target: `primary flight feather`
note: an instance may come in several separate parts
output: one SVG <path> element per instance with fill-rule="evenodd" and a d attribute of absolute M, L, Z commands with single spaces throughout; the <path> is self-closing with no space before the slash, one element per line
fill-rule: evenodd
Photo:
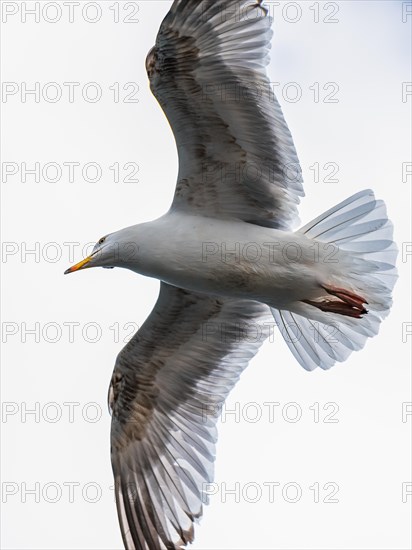
<path fill-rule="evenodd" d="M 117 507 L 124 544 L 128 550 L 177 550 L 194 540 L 194 522 L 201 517 L 203 504 L 207 502 L 207 486 L 213 479 L 217 418 L 228 393 L 276 323 L 297 361 L 307 370 L 326 369 L 362 347 L 368 337 L 374 336 L 391 306 L 391 292 L 396 279 L 396 249 L 383 201 L 377 201 L 369 190 L 354 195 L 295 232 L 298 204 L 303 192 L 300 166 L 292 139 L 266 73 L 273 24 L 263 1 L 203 0 L 176 0 L 162 23 L 156 41 L 145 62 L 151 87 L 172 126 L 178 150 L 179 170 L 175 194 L 170 210 L 158 220 L 126 228 L 101 238 L 90 256 L 66 272 L 92 267 L 123 267 L 161 281 L 159 298 L 149 318 L 118 356 L 109 390 L 109 404 L 112 411 L 112 459 Z"/>

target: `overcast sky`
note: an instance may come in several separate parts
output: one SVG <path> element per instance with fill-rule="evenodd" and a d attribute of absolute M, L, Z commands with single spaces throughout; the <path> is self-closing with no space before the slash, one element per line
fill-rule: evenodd
<path fill-rule="evenodd" d="M 3 348 L 2 395 L 2 455 L 3 549 L 121 549 L 122 545 L 115 507 L 109 448 L 110 417 L 106 405 L 107 388 L 117 353 L 150 312 L 158 294 L 158 283 L 123 270 L 90 270 L 64 278 L 63 270 L 83 257 L 88 245 L 111 231 L 160 216 L 171 204 L 178 162 L 171 131 L 147 84 L 144 61 L 171 1 L 82 3 L 53 2 L 2 2 L 2 76 L 3 80 L 2 217 L 3 260 L 2 331 Z M 351 194 L 369 186 L 386 202 L 400 252 L 393 310 L 376 338 L 331 371 L 307 373 L 297 364 L 280 335 L 275 334 L 251 363 L 228 400 L 219 431 L 214 494 L 197 531 L 193 550 L 305 549 L 410 549 L 410 506 L 412 499 L 409 442 L 412 419 L 408 346 L 412 338 L 409 277 L 412 254 L 410 231 L 410 116 L 412 100 L 409 47 L 412 4 L 406 1 L 338 2 L 268 2 L 275 21 L 270 77 L 293 135 L 303 170 L 306 195 L 299 213 L 304 223 Z"/>

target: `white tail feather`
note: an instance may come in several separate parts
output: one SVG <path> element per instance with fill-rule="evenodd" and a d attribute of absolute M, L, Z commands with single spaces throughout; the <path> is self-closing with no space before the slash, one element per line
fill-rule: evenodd
<path fill-rule="evenodd" d="M 341 287 L 358 292 L 366 298 L 368 313 L 361 318 L 354 318 L 335 313 L 322 311 L 310 304 L 300 303 L 292 311 L 271 309 L 277 325 L 294 356 L 305 369 L 312 370 L 317 367 L 328 369 L 337 361 L 344 361 L 352 351 L 362 349 L 367 338 L 377 334 L 381 320 L 388 314 L 392 303 L 391 292 L 397 279 L 396 264 L 397 249 L 393 241 L 393 227 L 386 214 L 386 208 L 383 201 L 376 200 L 371 190 L 365 190 L 347 199 L 318 217 L 297 231 L 316 241 L 335 244 L 346 258 L 344 272 L 339 275 Z"/>

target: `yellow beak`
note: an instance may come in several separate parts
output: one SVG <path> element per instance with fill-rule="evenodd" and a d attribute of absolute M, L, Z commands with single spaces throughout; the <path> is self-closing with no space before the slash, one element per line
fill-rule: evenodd
<path fill-rule="evenodd" d="M 75 265 L 66 270 L 64 274 L 67 274 L 75 272 L 82 269 L 91 261 L 92 257 L 93 256 L 89 256 Z"/>

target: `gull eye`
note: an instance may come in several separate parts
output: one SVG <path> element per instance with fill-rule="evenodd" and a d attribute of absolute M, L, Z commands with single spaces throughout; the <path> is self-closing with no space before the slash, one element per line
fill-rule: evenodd
<path fill-rule="evenodd" d="M 106 239 L 106 237 L 103 237 L 98 241 L 98 245 L 99 243 L 100 245 L 104 243 Z"/>

